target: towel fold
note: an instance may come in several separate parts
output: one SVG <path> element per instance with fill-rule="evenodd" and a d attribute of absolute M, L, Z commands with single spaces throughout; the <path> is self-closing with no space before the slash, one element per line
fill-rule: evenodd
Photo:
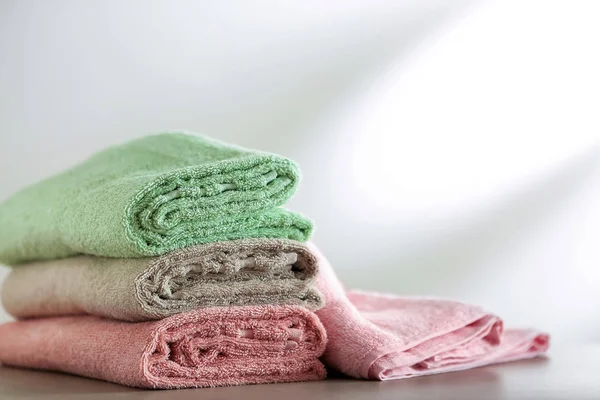
<path fill-rule="evenodd" d="M 0 262 L 11 265 L 32 261 L 61 258 L 83 253 L 100 256 L 129 258 L 160 255 L 176 249 L 203 243 L 254 237 L 286 238 L 302 241 L 307 240 L 312 230 L 312 223 L 302 216 L 276 207 L 285 203 L 293 195 L 299 180 L 299 171 L 294 163 L 280 156 L 248 150 L 191 134 L 175 133 L 149 136 L 101 151 L 78 166 L 20 191 L 0 206 Z"/>
<path fill-rule="evenodd" d="M 159 257 L 134 259 L 120 259 L 85 256 L 27 264 L 12 269 L 4 283 L 1 294 L 3 306 L 9 313 L 18 318 L 80 314 L 90 314 L 131 321 L 141 321 L 161 318 L 200 307 L 275 304 L 302 305 L 314 311 L 322 306 L 321 296 L 313 286 L 317 268 L 316 259 L 302 243 L 284 239 L 243 239 L 239 240 L 213 243 L 178 250 Z"/>
<path fill-rule="evenodd" d="M 206 387 L 262 383 L 318 380 L 325 378 L 325 369 L 318 359 L 325 347 L 325 331 L 315 315 L 299 306 L 253 306 L 249 307 L 212 308 L 175 315 L 159 321 L 134 323 L 105 319 L 93 316 L 58 317 L 19 321 L 0 325 L 0 363 L 13 366 L 61 371 L 142 388 L 171 388 Z"/>
<path fill-rule="evenodd" d="M 380 380 L 398 379 L 471 368 L 488 364 L 535 357 L 547 351 L 549 339 L 548 335 L 534 330 L 504 330 L 501 319 L 477 307 L 453 301 L 434 299 L 402 297 L 361 292 L 345 292 L 329 263 L 313 244 L 308 245 L 319 260 L 318 288 L 324 296 L 325 305 L 317 314 L 328 332 L 328 345 L 322 360 L 328 365 L 351 377 Z"/>

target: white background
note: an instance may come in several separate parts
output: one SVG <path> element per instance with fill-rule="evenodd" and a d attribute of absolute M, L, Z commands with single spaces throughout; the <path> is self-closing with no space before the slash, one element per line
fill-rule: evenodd
<path fill-rule="evenodd" d="M 551 332 L 555 343 L 600 340 L 600 9 L 596 1 L 323 1 L 301 2 L 261 1 L 0 1 L 0 202 L 18 189 L 72 165 L 101 148 L 152 132 L 173 129 L 197 131 L 250 147 L 280 153 L 298 161 L 305 175 L 300 190 L 289 206 L 316 220 L 315 241 L 323 248 L 347 286 L 397 293 L 449 296 L 482 305 L 504 317 L 508 325 L 535 326 Z"/>

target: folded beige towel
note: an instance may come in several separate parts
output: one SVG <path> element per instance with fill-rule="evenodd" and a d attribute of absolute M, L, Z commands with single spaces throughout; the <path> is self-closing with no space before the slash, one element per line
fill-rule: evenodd
<path fill-rule="evenodd" d="M 275 304 L 299 305 L 315 310 L 322 306 L 321 296 L 312 286 L 317 270 L 317 262 L 311 252 L 301 243 L 283 239 L 244 239 L 232 241 L 219 242 L 181 249 L 158 257 L 135 259 L 124 259 L 83 256 L 21 265 L 13 269 L 4 283 L 1 301 L 8 312 L 18 318 L 74 314 L 91 314 L 129 321 L 139 321 L 156 319 L 198 308 L 212 306 Z"/>

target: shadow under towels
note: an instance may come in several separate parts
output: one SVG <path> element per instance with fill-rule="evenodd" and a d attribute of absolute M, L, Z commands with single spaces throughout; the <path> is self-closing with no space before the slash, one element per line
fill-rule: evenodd
<path fill-rule="evenodd" d="M 4 283 L 1 294 L 3 306 L 9 313 L 18 318 L 83 314 L 90 314 L 130 321 L 142 321 L 156 319 L 202 307 L 272 304 L 300 305 L 314 311 L 322 306 L 321 296 L 313 286 L 317 270 L 317 260 L 304 244 L 295 241 L 280 239 L 244 239 L 206 244 L 178 250 L 159 257 L 134 259 L 120 259 L 85 256 L 27 264 L 13 268 Z"/>
<path fill-rule="evenodd" d="M 176 315 L 157 321 L 133 323 L 88 316 L 58 317 L 19 321 L 0 325 L 0 363 L 12 366 L 61 371 L 141 388 L 171 388 L 210 387 L 249 384 L 319 380 L 325 377 L 325 367 L 317 360 L 325 348 L 326 334 L 316 315 L 299 306 L 248 306 L 225 308 L 209 308 Z"/>

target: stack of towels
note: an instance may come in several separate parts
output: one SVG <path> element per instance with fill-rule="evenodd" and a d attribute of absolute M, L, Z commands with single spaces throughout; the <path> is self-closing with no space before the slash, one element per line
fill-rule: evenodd
<path fill-rule="evenodd" d="M 280 207 L 296 192 L 300 172 L 292 161 L 276 155 L 253 151 L 188 133 L 170 133 L 145 137 L 100 152 L 78 166 L 21 191 L 0 205 L 0 262 L 13 267 L 2 288 L 2 306 L 18 320 L 0 326 L 0 363 L 13 366 L 57 370 L 142 388 L 183 388 L 316 380 L 326 378 L 325 365 L 352 377 L 385 380 L 430 374 L 537 356 L 548 348 L 548 335 L 532 330 L 503 330 L 501 319 L 477 307 L 456 302 L 344 291 L 325 257 L 310 240 L 312 221 Z"/>

